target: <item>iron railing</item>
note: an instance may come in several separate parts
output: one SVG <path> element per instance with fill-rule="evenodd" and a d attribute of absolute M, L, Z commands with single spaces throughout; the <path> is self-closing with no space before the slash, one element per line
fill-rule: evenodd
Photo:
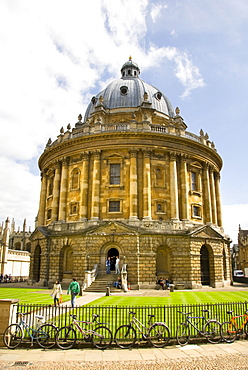
<path fill-rule="evenodd" d="M 221 322 L 230 320 L 230 316 L 226 311 L 232 311 L 236 315 L 243 315 L 248 308 L 248 302 L 229 302 L 227 303 L 180 305 L 142 306 L 131 306 L 127 307 L 117 306 L 95 306 L 91 305 L 77 306 L 73 308 L 70 306 L 63 306 L 57 307 L 45 305 L 18 304 L 15 312 L 29 313 L 25 317 L 25 319 L 31 327 L 36 322 L 35 315 L 41 315 L 45 317 L 46 322 L 53 322 L 56 326 L 61 327 L 70 324 L 71 320 L 70 314 L 75 314 L 79 320 L 92 320 L 92 314 L 99 314 L 99 322 L 108 324 L 114 335 L 116 329 L 123 324 L 128 324 L 131 319 L 128 311 L 134 311 L 138 320 L 148 326 L 148 315 L 151 314 L 155 315 L 154 322 L 164 322 L 169 327 L 172 340 L 176 335 L 176 327 L 186 319 L 179 311 L 184 312 L 190 312 L 196 316 L 203 316 L 202 310 L 209 310 L 209 316 L 205 312 L 206 319 L 211 318 L 215 318 Z M 192 328 L 191 337 L 198 335 Z M 12 316 L 12 322 L 17 322 L 17 317 Z M 137 332 L 137 337 L 141 339 L 141 334 Z"/>

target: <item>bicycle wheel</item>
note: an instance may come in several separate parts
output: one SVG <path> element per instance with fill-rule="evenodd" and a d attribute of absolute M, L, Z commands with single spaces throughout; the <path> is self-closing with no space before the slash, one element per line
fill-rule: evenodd
<path fill-rule="evenodd" d="M 19 346 L 22 341 L 23 337 L 23 332 L 20 325 L 16 324 L 10 324 L 5 330 L 3 336 L 3 340 L 5 345 L 10 349 L 14 349 Z"/>
<path fill-rule="evenodd" d="M 221 340 L 222 339 L 221 334 L 221 325 L 218 321 L 214 320 L 212 320 L 207 322 L 203 329 L 203 334 L 207 339 L 210 343 L 219 343 Z"/>
<path fill-rule="evenodd" d="M 94 346 L 99 349 L 105 349 L 109 347 L 112 342 L 112 333 L 110 329 L 104 326 L 99 326 L 95 328 L 92 337 L 92 341 Z"/>
<path fill-rule="evenodd" d="M 244 327 L 244 332 L 246 335 L 247 337 L 248 335 L 248 323 L 246 323 Z"/>
<path fill-rule="evenodd" d="M 58 330 L 56 337 L 56 343 L 59 348 L 64 349 L 69 349 L 73 347 L 76 341 L 76 333 L 74 329 L 69 326 L 65 326 Z"/>
<path fill-rule="evenodd" d="M 116 330 L 114 340 L 118 347 L 125 349 L 129 348 L 133 346 L 136 340 L 136 332 L 134 328 L 132 326 L 128 325 L 122 325 Z"/>
<path fill-rule="evenodd" d="M 224 341 L 228 343 L 230 343 L 234 342 L 237 337 L 237 332 L 235 327 L 232 323 L 228 322 L 225 322 L 221 324 L 221 336 Z"/>
<path fill-rule="evenodd" d="M 185 323 L 181 323 L 177 328 L 176 334 L 177 342 L 182 346 L 188 344 L 190 337 L 189 325 Z"/>
<path fill-rule="evenodd" d="M 156 323 L 152 325 L 149 330 L 149 340 L 152 345 L 157 348 L 161 348 L 167 345 L 170 339 L 170 333 L 169 328 L 164 324 L 160 323 Z"/>
<path fill-rule="evenodd" d="M 51 324 L 45 324 L 39 327 L 37 334 L 37 341 L 40 347 L 48 349 L 48 348 L 52 348 L 55 345 L 56 341 L 56 335 L 58 331 L 58 328 L 55 326 Z"/>

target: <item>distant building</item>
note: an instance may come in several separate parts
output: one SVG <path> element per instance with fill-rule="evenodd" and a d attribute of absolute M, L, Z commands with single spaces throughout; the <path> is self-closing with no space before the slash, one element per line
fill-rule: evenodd
<path fill-rule="evenodd" d="M 176 288 L 200 288 L 204 285 L 218 287 L 230 284 L 231 271 L 230 256 L 230 239 L 225 235 L 222 224 L 220 185 L 220 175 L 222 160 L 209 136 L 201 130 L 199 136 L 189 132 L 178 107 L 174 110 L 168 98 L 157 88 L 141 80 L 139 66 L 130 59 L 121 67 L 121 77 L 113 82 L 90 100 L 84 119 L 80 114 L 74 128 L 69 124 L 66 130 L 62 127 L 56 141 L 49 140 L 39 160 L 41 175 L 41 189 L 37 226 L 31 238 L 30 282 L 49 286 L 58 278 L 65 286 L 74 277 L 81 283 L 85 282 L 86 271 L 91 271 L 97 266 L 99 272 L 96 278 L 105 272 L 105 262 L 108 257 L 114 262 L 119 255 L 121 265 L 126 267 L 128 282 L 133 289 L 154 287 L 159 276 L 172 280 Z"/>
<path fill-rule="evenodd" d="M 13 280 L 24 280 L 28 279 L 29 274 L 30 256 L 31 243 L 29 239 L 32 233 L 30 229 L 27 232 L 26 227 L 26 220 L 24 220 L 23 227 L 21 231 L 19 227 L 17 231 L 15 229 L 15 223 L 13 219 L 11 226 L 8 218 L 0 227 L 0 271 L 2 275 L 10 275 Z"/>
<path fill-rule="evenodd" d="M 238 241 L 238 245 L 236 255 L 236 269 L 242 270 L 247 277 L 248 275 L 248 230 L 242 230 L 240 225 L 239 224 Z"/>

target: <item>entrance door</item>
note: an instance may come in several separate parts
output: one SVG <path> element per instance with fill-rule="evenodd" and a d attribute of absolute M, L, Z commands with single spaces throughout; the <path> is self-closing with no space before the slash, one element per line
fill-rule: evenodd
<path fill-rule="evenodd" d="M 202 285 L 210 285 L 210 277 L 209 258 L 209 253 L 207 247 L 204 245 L 203 245 L 200 252 L 201 274 L 201 281 Z"/>
<path fill-rule="evenodd" d="M 41 254 L 41 248 L 38 244 L 35 248 L 34 254 L 33 267 L 33 281 L 35 282 L 39 282 L 40 278 L 40 272 Z"/>
<path fill-rule="evenodd" d="M 116 248 L 112 248 L 108 250 L 107 258 L 110 257 L 111 263 L 111 265 L 110 270 L 115 271 L 115 265 L 116 257 L 119 257 L 119 253 L 117 249 Z"/>

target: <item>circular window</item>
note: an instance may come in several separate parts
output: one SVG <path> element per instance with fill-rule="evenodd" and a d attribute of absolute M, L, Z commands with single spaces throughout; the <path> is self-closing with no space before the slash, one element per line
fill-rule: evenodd
<path fill-rule="evenodd" d="M 155 96 L 157 100 L 161 100 L 162 96 L 162 93 L 161 92 L 157 92 Z"/>
<path fill-rule="evenodd" d="M 122 86 L 120 89 L 122 95 L 126 95 L 128 91 L 128 87 L 126 86 Z"/>
<path fill-rule="evenodd" d="M 94 95 L 91 100 L 92 104 L 95 105 L 97 101 L 97 99 Z"/>

